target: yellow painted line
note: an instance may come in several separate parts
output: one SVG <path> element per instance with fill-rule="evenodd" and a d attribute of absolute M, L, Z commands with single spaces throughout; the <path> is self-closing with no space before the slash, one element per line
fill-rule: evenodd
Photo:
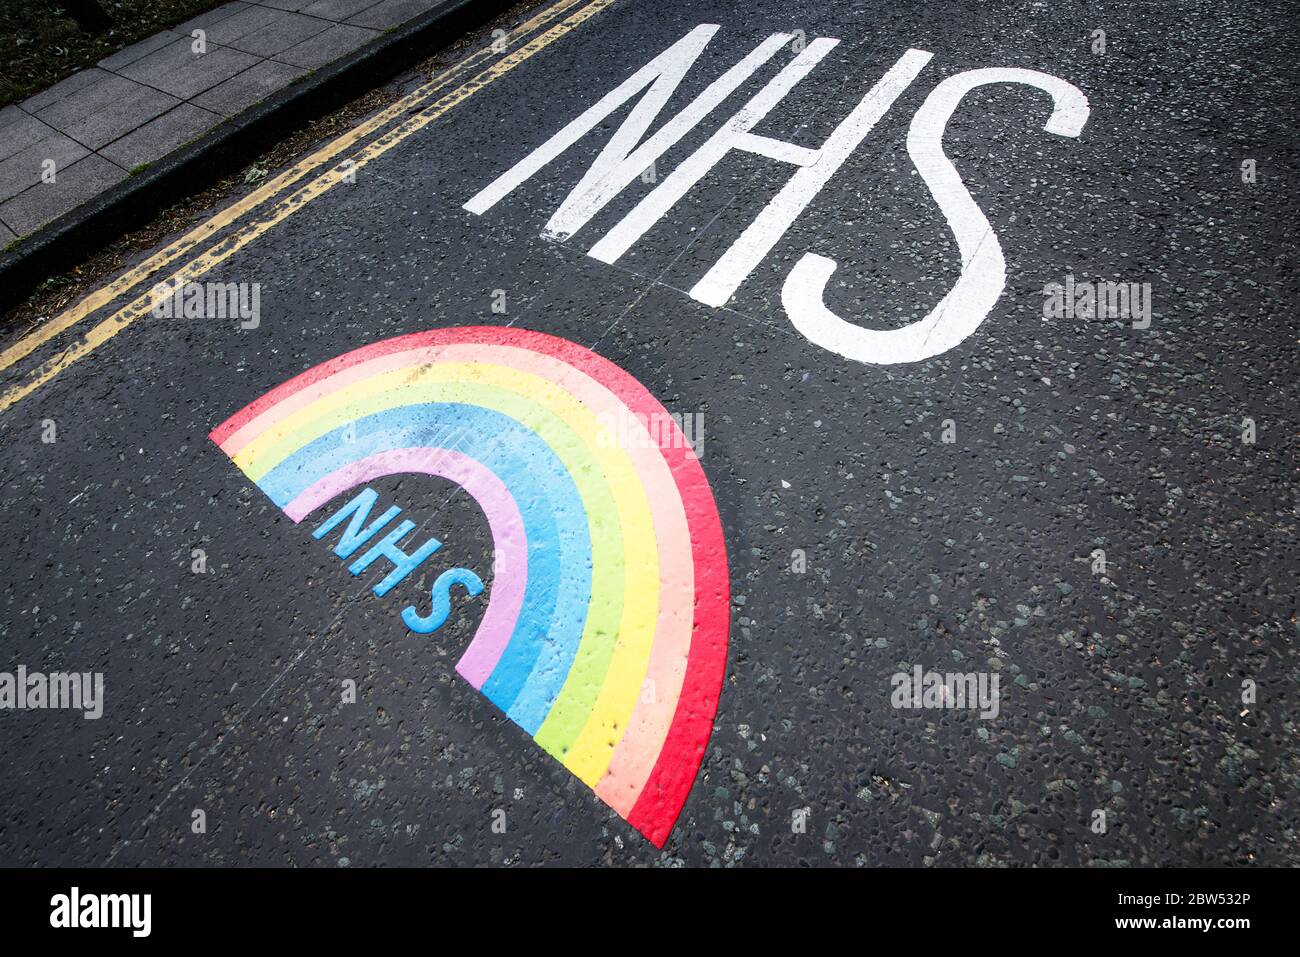
<path fill-rule="evenodd" d="M 616 0 L 593 0 L 563 21 L 502 58 L 467 82 L 441 97 L 428 107 L 373 141 L 352 157 L 354 171 L 383 154 L 495 81 L 612 4 Z M 247 224 L 172 273 L 167 282 L 189 282 L 205 274 L 271 228 L 342 181 L 345 173 L 336 168 L 325 173 L 279 202 L 266 217 Z M 67 348 L 46 363 L 24 382 L 5 391 L 0 398 L 0 412 L 7 410 L 152 310 L 152 291 L 143 294 L 90 329 L 81 341 Z"/>
<path fill-rule="evenodd" d="M 377 130 L 429 100 L 433 95 L 489 58 L 501 54 L 490 46 L 476 51 L 366 121 L 317 150 L 260 187 L 214 215 L 149 258 L 125 272 L 0 353 L 0 372 L 145 280 L 153 273 L 177 259 L 306 175 Z M 510 42 L 514 43 L 579 4 L 583 0 L 560 0 L 510 32 Z"/>

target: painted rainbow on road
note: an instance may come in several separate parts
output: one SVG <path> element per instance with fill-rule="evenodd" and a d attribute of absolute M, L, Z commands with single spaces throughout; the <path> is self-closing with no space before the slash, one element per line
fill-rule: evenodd
<path fill-rule="evenodd" d="M 721 524 L 707 480 L 690 444 L 656 399 L 636 380 L 609 361 L 573 343 L 549 335 L 498 327 L 463 327 L 402 336 L 350 352 L 303 373 L 256 400 L 213 431 L 210 437 L 295 523 L 349 489 L 390 473 L 439 475 L 462 486 L 483 509 L 493 538 L 495 555 L 489 605 L 456 670 L 657 847 L 662 847 L 691 789 L 711 731 L 726 662 L 729 622 L 729 582 Z M 611 437 L 612 422 L 646 430 L 635 442 Z"/>

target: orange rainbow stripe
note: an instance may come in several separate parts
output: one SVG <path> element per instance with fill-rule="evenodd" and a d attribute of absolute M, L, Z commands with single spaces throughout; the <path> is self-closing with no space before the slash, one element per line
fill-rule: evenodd
<path fill-rule="evenodd" d="M 484 510 L 494 541 L 494 570 L 488 607 L 456 670 L 656 846 L 662 847 L 689 794 L 712 729 L 726 661 L 730 598 L 725 546 L 719 516 L 703 468 L 676 422 L 639 382 L 611 362 L 571 342 L 541 333 L 497 327 L 464 327 L 407 335 L 355 350 L 309 370 L 269 392 L 213 430 L 210 437 L 295 523 L 336 496 L 382 475 L 412 472 L 442 476 L 462 486 Z"/>

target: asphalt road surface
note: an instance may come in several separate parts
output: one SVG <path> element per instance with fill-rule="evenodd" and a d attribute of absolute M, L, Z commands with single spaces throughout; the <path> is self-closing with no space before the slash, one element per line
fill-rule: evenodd
<path fill-rule="evenodd" d="M 1296 605 L 1297 270 L 1296 6 L 1278 3 L 834 2 L 572 0 L 503 38 L 441 84 L 317 161 L 252 208 L 217 215 L 212 230 L 140 270 L 37 341 L 10 335 L 0 378 L 0 494 L 6 543 L 0 670 L 13 676 L 0 721 L 0 861 L 9 864 L 313 865 L 537 864 L 1138 866 L 1297 864 L 1298 791 Z M 339 486 L 302 522 L 209 433 L 274 387 L 347 353 L 404 334 L 480 326 L 534 356 L 529 330 L 589 349 L 692 433 L 726 551 L 704 552 L 709 495 L 686 507 L 695 557 L 589 502 L 551 506 L 529 538 L 527 580 L 462 479 L 399 468 Z M 577 576 L 551 580 L 550 605 L 575 601 L 592 641 L 610 641 L 625 673 L 569 674 L 607 705 L 657 666 L 683 683 L 635 699 L 704 731 L 673 744 L 650 732 L 618 759 L 690 785 L 681 810 L 660 808 L 661 850 L 594 783 L 564 766 L 568 752 L 456 670 L 493 598 L 543 587 L 547 562 Z M 642 502 L 664 491 L 549 459 L 474 405 L 490 384 L 464 369 L 451 422 L 469 445 L 489 438 L 524 512 L 569 480 Z M 394 567 L 383 555 L 355 576 L 314 529 L 367 486 L 416 525 L 402 549 L 435 537 L 444 544 L 381 597 L 373 589 Z M 662 629 L 720 610 L 730 636 L 712 674 L 680 647 L 636 668 L 631 615 Z M 102 713 L 17 705 L 19 670 L 103 675 Z M 247 316 L 155 316 L 150 288 L 179 279 L 243 286 Z M 483 580 L 481 595 L 453 588 L 446 624 L 428 634 L 408 629 L 403 608 L 427 615 L 442 573 L 459 567 Z M 981 701 L 910 693 L 928 674 L 968 676 Z M 589 730 L 597 762 L 624 733 L 618 721 Z M 371 419 L 337 421 L 342 443 L 371 440 Z M 1090 311 L 1083 296 L 1098 281 L 1124 284 L 1107 299 Z M 556 642 L 571 622 L 534 627 L 534 640 Z"/>

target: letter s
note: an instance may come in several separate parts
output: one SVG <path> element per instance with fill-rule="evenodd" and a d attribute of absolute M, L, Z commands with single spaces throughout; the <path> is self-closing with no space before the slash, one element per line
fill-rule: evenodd
<path fill-rule="evenodd" d="M 782 302 L 794 326 L 813 343 L 847 358 L 878 364 L 922 361 L 951 349 L 975 331 L 999 298 L 1006 281 L 1005 261 L 995 233 L 942 149 L 943 131 L 963 97 L 975 87 L 997 83 L 1018 83 L 1038 88 L 1053 96 L 1053 111 L 1043 130 L 1062 136 L 1078 137 L 1090 114 L 1087 98 L 1076 86 L 1048 74 L 1021 68 L 988 68 L 962 72 L 944 80 L 932 91 L 911 122 L 908 138 L 908 153 L 955 234 L 962 261 L 962 274 L 947 295 L 921 320 L 893 330 L 868 329 L 843 320 L 824 305 L 825 286 L 838 264 L 832 259 L 806 252 L 790 272 L 782 291 Z"/>
<path fill-rule="evenodd" d="M 431 586 L 432 608 L 428 616 L 420 617 L 413 605 L 403 609 L 401 616 L 403 621 L 409 629 L 417 634 L 427 635 L 437 630 L 446 622 L 451 610 L 450 592 L 452 586 L 458 584 L 464 587 L 471 597 L 476 597 L 483 591 L 484 585 L 480 578 L 470 570 L 465 568 L 453 568 L 442 573 Z"/>

